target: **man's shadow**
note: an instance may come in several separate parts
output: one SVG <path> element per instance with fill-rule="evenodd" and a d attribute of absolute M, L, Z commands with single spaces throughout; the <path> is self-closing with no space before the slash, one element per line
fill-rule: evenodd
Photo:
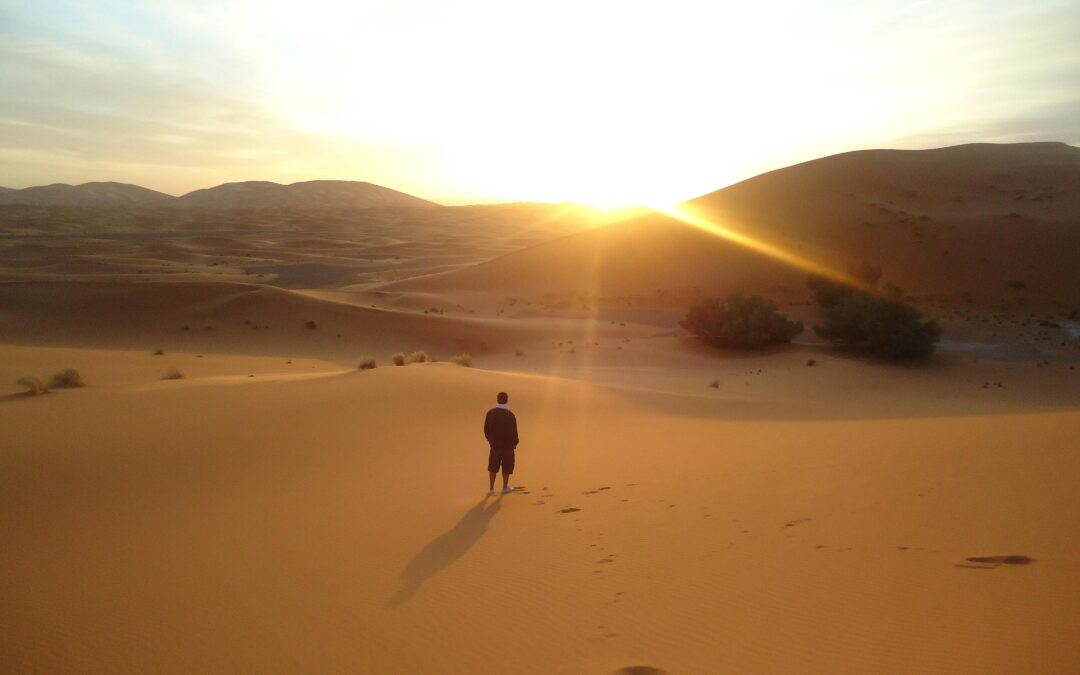
<path fill-rule="evenodd" d="M 399 606 L 408 600 L 427 580 L 459 559 L 477 542 L 487 529 L 492 518 L 501 506 L 502 499 L 498 499 L 485 509 L 486 499 L 469 510 L 455 526 L 426 545 L 412 560 L 401 573 L 403 586 L 388 602 L 386 607 L 391 608 Z"/>

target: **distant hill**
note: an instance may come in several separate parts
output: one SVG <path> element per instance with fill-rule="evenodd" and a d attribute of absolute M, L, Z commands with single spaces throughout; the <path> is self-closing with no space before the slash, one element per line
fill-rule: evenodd
<path fill-rule="evenodd" d="M 63 205 L 88 206 L 133 205 L 154 205 L 167 204 L 177 199 L 173 196 L 135 185 L 113 182 L 89 182 L 75 186 L 61 183 L 15 190 L 5 188 L 0 191 L 0 204 Z"/>
<path fill-rule="evenodd" d="M 217 208 L 294 207 L 363 208 L 393 206 L 434 207 L 438 204 L 404 193 L 366 182 L 329 180 L 316 180 L 285 185 L 266 181 L 253 181 L 228 183 L 212 188 L 197 190 L 184 195 L 176 200 L 178 206 Z"/>
<path fill-rule="evenodd" d="M 1080 264 L 1080 149 L 1059 143 L 1005 144 L 976 144 L 921 151 L 871 150 L 840 154 L 769 172 L 685 203 L 681 207 L 732 232 L 840 270 L 863 259 L 883 266 L 885 275 L 910 293 L 942 295 L 993 304 L 1020 299 L 1016 282 L 1023 281 L 1024 296 L 1080 309 L 1080 285 L 1075 282 Z M 741 290 L 797 299 L 805 295 L 805 271 L 661 213 L 656 213 L 550 241 L 473 267 L 388 284 L 387 291 L 499 290 L 529 295 L 557 292 L 606 297 L 635 296 L 657 297 L 682 288 L 722 293 Z"/>
<path fill-rule="evenodd" d="M 169 206 L 231 209 L 236 208 L 282 207 L 299 208 L 435 207 L 440 205 L 411 195 L 370 183 L 353 181 L 319 180 L 284 185 L 265 181 L 253 181 L 230 183 L 191 192 L 179 198 L 135 185 L 112 182 L 92 182 L 79 185 L 57 184 L 20 189 L 0 188 L 0 204 L 18 204 L 40 206 Z"/>

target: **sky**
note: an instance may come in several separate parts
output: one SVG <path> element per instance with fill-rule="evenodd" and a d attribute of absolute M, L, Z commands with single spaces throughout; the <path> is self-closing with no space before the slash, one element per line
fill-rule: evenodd
<path fill-rule="evenodd" d="M 969 142 L 1080 141 L 1080 2 L 1037 2 L 782 2 L 547 0 L 529 3 L 506 0 L 382 0 L 366 1 L 190 0 L 0 0 L 0 187 L 107 180 L 129 182 L 176 195 L 230 181 L 339 179 L 368 181 L 444 203 L 533 200 L 662 205 L 697 196 L 768 170 L 835 153 L 874 147 L 930 148 Z"/>

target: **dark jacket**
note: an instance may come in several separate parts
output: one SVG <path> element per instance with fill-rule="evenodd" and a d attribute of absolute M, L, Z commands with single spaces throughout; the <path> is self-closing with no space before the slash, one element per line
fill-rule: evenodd
<path fill-rule="evenodd" d="M 510 410 L 496 407 L 488 411 L 485 419 L 484 434 L 492 448 L 505 449 L 515 449 L 519 442 L 517 430 L 516 418 Z"/>

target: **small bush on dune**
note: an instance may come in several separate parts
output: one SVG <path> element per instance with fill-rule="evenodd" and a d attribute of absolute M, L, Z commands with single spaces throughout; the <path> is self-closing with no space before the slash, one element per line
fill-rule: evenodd
<path fill-rule="evenodd" d="M 36 376 L 25 376 L 18 379 L 15 383 L 25 388 L 26 388 L 25 394 L 29 396 L 34 396 L 40 394 L 46 393 L 47 391 L 42 382 Z"/>
<path fill-rule="evenodd" d="M 472 359 L 470 354 L 464 353 L 451 357 L 450 361 L 458 365 L 466 367 L 472 367 Z"/>
<path fill-rule="evenodd" d="M 409 362 L 414 363 L 423 363 L 428 361 L 428 356 L 426 352 L 422 350 L 418 350 L 413 352 L 409 356 Z"/>
<path fill-rule="evenodd" d="M 813 327 L 817 335 L 835 344 L 863 350 L 875 356 L 894 360 L 926 357 L 932 352 L 942 333 L 941 327 L 935 321 L 923 321 L 922 315 L 918 310 L 902 301 L 902 290 L 888 282 L 879 290 L 876 285 L 880 277 L 880 270 L 864 263 L 862 270 L 871 269 L 877 274 L 859 275 L 855 269 L 852 274 L 865 284 L 867 288 L 853 288 L 821 277 L 810 276 L 808 286 L 814 294 L 824 319 L 822 325 Z"/>
<path fill-rule="evenodd" d="M 164 350 L 160 348 L 157 348 L 153 353 L 153 355 L 158 356 L 160 356 L 165 354 Z"/>
<path fill-rule="evenodd" d="M 791 321 L 777 311 L 777 305 L 772 301 L 757 295 L 748 297 L 736 292 L 725 300 L 715 298 L 701 300 L 692 304 L 682 325 L 710 345 L 717 347 L 756 348 L 791 342 L 792 338 L 803 330 L 803 323 Z"/>
<path fill-rule="evenodd" d="M 184 379 L 184 375 L 177 367 L 171 366 L 166 370 L 165 374 L 162 379 L 167 380 L 177 380 Z"/>
<path fill-rule="evenodd" d="M 399 352 L 392 355 L 392 360 L 395 366 L 402 366 L 406 365 L 406 357 L 404 353 Z"/>
<path fill-rule="evenodd" d="M 364 370 L 373 369 L 377 367 L 377 363 L 374 357 L 365 357 L 360 360 L 358 367 L 359 370 Z"/>
<path fill-rule="evenodd" d="M 85 383 L 77 370 L 69 368 L 56 373 L 52 376 L 49 388 L 73 388 L 84 387 Z"/>

